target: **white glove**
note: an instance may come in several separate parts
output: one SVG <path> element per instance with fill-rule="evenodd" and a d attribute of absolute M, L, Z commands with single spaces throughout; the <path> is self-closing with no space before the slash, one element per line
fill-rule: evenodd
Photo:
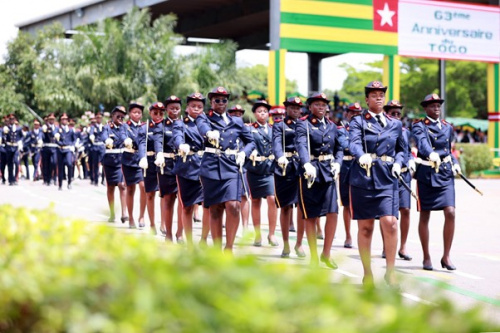
<path fill-rule="evenodd" d="M 251 156 L 257 156 L 258 154 L 257 150 L 253 150 L 251 154 Z"/>
<path fill-rule="evenodd" d="M 113 147 L 113 142 L 114 142 L 112 138 L 108 138 L 105 140 L 105 144 L 108 149 L 114 148 Z"/>
<path fill-rule="evenodd" d="M 139 163 L 139 167 L 143 169 L 147 169 L 148 167 L 148 162 L 146 157 L 144 157 L 140 159 Z"/>
<path fill-rule="evenodd" d="M 414 160 L 416 164 L 421 164 L 422 163 L 422 159 L 420 157 L 416 157 Z"/>
<path fill-rule="evenodd" d="M 94 136 L 93 134 L 89 136 L 89 139 L 93 144 L 95 139 L 95 134 Z"/>
<path fill-rule="evenodd" d="M 415 160 L 411 159 L 408 162 L 408 167 L 411 173 L 415 173 L 416 169 L 416 165 Z"/>
<path fill-rule="evenodd" d="M 75 147 L 74 146 L 70 146 L 69 149 L 71 152 L 75 152 Z"/>
<path fill-rule="evenodd" d="M 392 167 L 392 172 L 391 170 L 392 175 L 396 178 L 400 178 L 399 177 L 401 173 L 401 167 L 398 163 L 394 163 Z"/>
<path fill-rule="evenodd" d="M 179 146 L 179 150 L 185 153 L 186 155 L 189 154 L 190 150 L 190 148 L 189 144 L 187 144 L 183 143 L 185 144 L 180 144 Z"/>
<path fill-rule="evenodd" d="M 0 146 L 2 143 L 2 138 L 0 136 Z"/>
<path fill-rule="evenodd" d="M 241 151 L 243 152 L 239 152 L 236 156 L 236 164 L 241 167 L 244 164 L 246 155 L 245 156 L 245 152 Z"/>
<path fill-rule="evenodd" d="M 436 162 L 440 160 L 439 154 L 435 152 L 431 152 L 429 156 L 429 160 L 433 162 Z"/>
<path fill-rule="evenodd" d="M 309 177 L 316 178 L 317 173 L 316 168 L 310 163 L 308 162 L 304 164 L 305 174 Z"/>
<path fill-rule="evenodd" d="M 126 138 L 124 141 L 124 146 L 127 148 L 132 148 L 133 142 L 131 138 Z"/>
<path fill-rule="evenodd" d="M 60 139 L 60 134 L 59 133 L 55 133 L 54 137 L 58 142 Z"/>
<path fill-rule="evenodd" d="M 363 154 L 359 159 L 359 163 L 360 165 L 369 166 L 372 164 L 372 158 L 370 154 Z"/>
<path fill-rule="evenodd" d="M 280 165 L 284 165 L 288 164 L 288 158 L 287 160 L 286 156 L 280 156 L 282 157 L 278 158 L 277 163 Z"/>
<path fill-rule="evenodd" d="M 37 143 L 39 147 L 42 147 L 43 145 L 43 140 L 42 139 L 38 139 Z"/>
<path fill-rule="evenodd" d="M 17 142 L 18 148 L 20 151 L 23 150 L 23 143 L 21 140 Z"/>
<path fill-rule="evenodd" d="M 219 131 L 215 130 L 211 131 L 208 131 L 206 134 L 207 138 L 215 140 L 218 140 L 220 138 L 220 134 Z"/>
<path fill-rule="evenodd" d="M 9 128 L 6 126 L 3 127 L 3 131 L 5 134 L 9 133 Z"/>
<path fill-rule="evenodd" d="M 461 173 L 461 168 L 459 164 L 455 163 L 457 164 L 455 164 L 452 166 L 452 170 L 454 175 L 461 174 L 462 172 Z"/>
<path fill-rule="evenodd" d="M 156 158 L 154 164 L 159 167 L 163 167 L 165 163 L 165 161 L 163 153 L 157 153 Z"/>
<path fill-rule="evenodd" d="M 340 171 L 340 164 L 335 162 L 331 164 L 331 167 L 333 178 L 336 179 L 338 178 Z"/>
<path fill-rule="evenodd" d="M 48 128 L 47 125 L 44 124 L 42 127 L 42 131 L 45 132 L 46 132 Z"/>

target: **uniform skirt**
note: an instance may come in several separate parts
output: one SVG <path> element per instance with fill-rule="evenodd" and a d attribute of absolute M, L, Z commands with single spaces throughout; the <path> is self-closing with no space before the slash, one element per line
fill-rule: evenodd
<path fill-rule="evenodd" d="M 139 167 L 128 166 L 122 164 L 122 170 L 126 185 L 128 186 L 132 185 L 137 184 L 141 181 L 143 181 L 143 169 Z"/>
<path fill-rule="evenodd" d="M 195 204 L 199 204 L 199 203 L 203 202 L 203 189 L 199 180 L 194 181 L 192 180 L 177 176 L 177 180 L 178 186 L 179 197 L 182 203 L 183 207 L 189 207 Z"/>
<path fill-rule="evenodd" d="M 298 203 L 299 181 L 299 177 L 285 177 L 279 176 L 275 174 L 274 176 L 275 194 L 275 201 L 278 208 L 280 208 L 292 205 Z"/>
<path fill-rule="evenodd" d="M 123 182 L 123 175 L 121 165 L 115 166 L 105 165 L 103 166 L 107 185 L 118 185 L 118 184 Z"/>
<path fill-rule="evenodd" d="M 261 198 L 265 198 L 268 196 L 274 196 L 274 178 L 272 174 L 266 175 L 261 175 L 250 172 L 247 172 L 247 177 L 249 188 L 250 196 L 254 199 Z"/>
<path fill-rule="evenodd" d="M 350 186 L 350 192 L 351 214 L 353 220 L 368 219 L 378 219 L 384 216 L 393 216 L 398 217 L 399 205 L 399 193 L 398 195 L 399 188 L 395 182 L 393 188 L 389 189 L 376 190 L 374 189 L 369 190 L 353 186 Z"/>
<path fill-rule="evenodd" d="M 399 182 L 398 181 L 399 189 L 399 209 L 404 208 L 411 208 L 411 193 Z M 409 186 L 411 186 L 411 177 L 405 177 L 402 173 L 402 178 L 406 183 Z"/>
<path fill-rule="evenodd" d="M 454 184 L 450 184 L 449 186 L 439 187 L 433 187 L 426 184 L 422 182 L 417 181 L 417 194 L 418 198 L 417 209 L 419 211 L 423 211 L 442 210 L 446 207 L 450 206 L 455 207 L 455 191 Z"/>
<path fill-rule="evenodd" d="M 242 187 L 241 182 L 241 176 L 234 178 L 221 180 L 217 180 L 211 179 L 201 176 L 201 181 L 203 189 L 204 202 L 204 207 L 206 208 L 211 206 L 229 201 L 241 201 L 242 192 L 241 191 Z"/>
<path fill-rule="evenodd" d="M 248 196 L 251 194 L 247 192 L 249 191 L 249 186 L 247 177 L 247 173 L 246 169 L 243 169 L 243 178 L 242 176 L 243 181 L 240 182 L 241 186 L 241 195 L 244 196 Z"/>
<path fill-rule="evenodd" d="M 341 205 L 345 207 L 350 207 L 349 188 L 349 184 L 348 179 L 345 179 L 345 177 L 348 177 L 348 174 L 340 174 L 339 181 L 339 188 Z"/>
<path fill-rule="evenodd" d="M 329 213 L 338 213 L 337 194 L 335 182 L 322 182 L 324 183 L 314 182 L 311 188 L 307 188 L 307 180 L 300 176 L 299 181 L 299 203 L 304 219 L 325 216 Z"/>
<path fill-rule="evenodd" d="M 177 180 L 175 175 L 170 175 L 162 174 L 158 173 L 158 180 L 160 195 L 160 197 L 163 197 L 164 195 L 173 194 L 177 193 L 178 189 L 177 188 Z"/>
<path fill-rule="evenodd" d="M 145 192 L 148 193 L 158 191 L 159 187 L 158 184 L 158 178 L 157 174 L 156 167 L 154 164 L 154 160 L 155 160 L 154 156 L 148 156 L 147 159 L 148 163 L 148 167 L 146 172 L 146 176 L 144 178 Z"/>

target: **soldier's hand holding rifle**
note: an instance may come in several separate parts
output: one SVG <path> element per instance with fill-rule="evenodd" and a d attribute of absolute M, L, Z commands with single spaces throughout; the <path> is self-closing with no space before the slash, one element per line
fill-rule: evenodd
<path fill-rule="evenodd" d="M 310 163 L 308 162 L 304 164 L 304 167 L 305 171 L 304 176 L 307 180 L 307 184 L 308 188 L 311 188 L 314 182 L 317 175 L 317 171 L 316 168 Z"/>
<path fill-rule="evenodd" d="M 211 131 L 209 131 L 206 133 L 207 139 L 208 137 L 208 142 L 217 148 L 219 148 L 219 141 L 220 135 L 219 131 L 215 130 Z"/>
<path fill-rule="evenodd" d="M 431 163 L 433 168 L 435 169 L 436 173 L 440 172 L 439 171 L 439 169 L 441 162 L 441 160 L 438 153 L 434 152 L 433 152 L 429 154 L 429 159 Z"/>
<path fill-rule="evenodd" d="M 179 153 L 182 158 L 183 163 L 185 163 L 188 155 L 190 151 L 190 147 L 189 144 L 184 143 L 179 145 Z"/>
<path fill-rule="evenodd" d="M 288 162 L 289 164 L 287 157 L 283 155 L 277 160 L 278 165 L 282 168 L 282 176 L 285 176 L 286 174 L 286 170 Z"/>
<path fill-rule="evenodd" d="M 372 158 L 370 154 L 363 154 L 359 159 L 359 163 L 362 168 L 366 170 L 368 178 L 369 177 L 371 177 L 371 173 L 370 171 L 372 164 Z"/>

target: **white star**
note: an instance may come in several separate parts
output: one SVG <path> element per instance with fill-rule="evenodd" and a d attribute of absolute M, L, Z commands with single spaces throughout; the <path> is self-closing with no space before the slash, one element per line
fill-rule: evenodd
<path fill-rule="evenodd" d="M 391 11 L 389 8 L 388 3 L 385 3 L 384 6 L 383 10 L 377 10 L 377 12 L 381 17 L 381 21 L 380 25 L 381 27 L 387 24 L 392 27 L 393 25 L 392 18 L 395 14 L 395 11 Z"/>

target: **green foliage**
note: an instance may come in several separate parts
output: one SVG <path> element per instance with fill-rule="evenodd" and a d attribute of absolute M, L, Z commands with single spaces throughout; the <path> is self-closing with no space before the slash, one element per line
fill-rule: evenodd
<path fill-rule="evenodd" d="M 55 215 L 52 209 L 38 211 L 4 205 L 0 207 L 0 243 L 2 251 L 0 258 L 0 331 L 17 332 L 310 332 L 421 332 L 468 332 L 491 331 L 500 329 L 482 320 L 477 308 L 462 312 L 454 308 L 453 303 L 436 298 L 431 305 L 407 303 L 398 294 L 383 288 L 375 290 L 361 291 L 349 283 L 331 284 L 329 271 L 324 270 L 304 269 L 298 265 L 276 264 L 263 264 L 251 256 L 234 258 L 214 250 L 192 252 L 145 237 L 123 234 L 111 228 L 82 221 L 70 221 Z"/>
<path fill-rule="evenodd" d="M 465 170 L 462 171 L 468 176 L 470 176 L 474 172 L 487 170 L 493 167 L 493 157 L 489 147 L 487 144 L 476 144 L 460 143 L 456 143 L 455 148 L 459 150 L 462 148 L 463 150 L 460 155 L 460 159 L 461 165 L 465 165 Z"/>

